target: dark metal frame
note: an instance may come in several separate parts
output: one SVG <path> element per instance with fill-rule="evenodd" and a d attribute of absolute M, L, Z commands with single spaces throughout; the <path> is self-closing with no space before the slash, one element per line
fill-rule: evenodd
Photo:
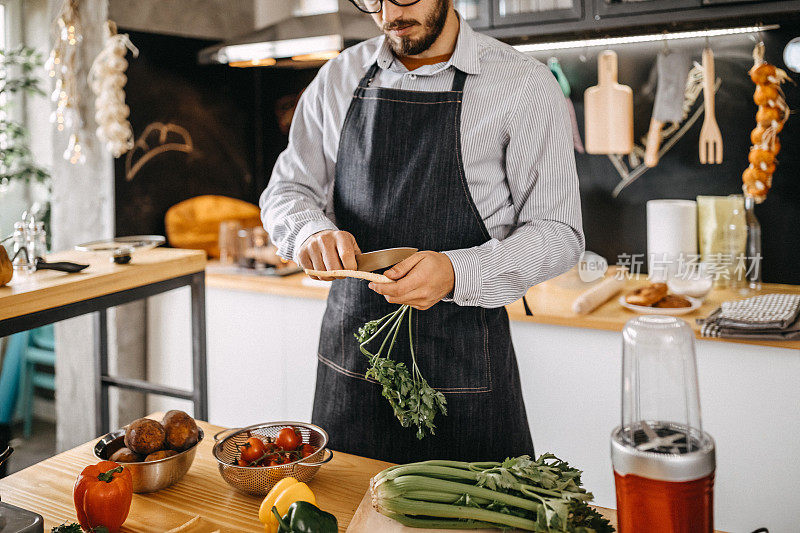
<path fill-rule="evenodd" d="M 114 387 L 193 401 L 195 419 L 208 420 L 208 406 L 205 313 L 205 271 L 198 272 L 137 287 L 11 318 L 0 321 L 0 337 L 90 313 L 95 313 L 95 382 L 96 430 L 101 433 L 109 432 L 109 414 L 108 387 Z M 193 375 L 193 390 L 187 391 L 150 383 L 142 380 L 112 376 L 108 375 L 108 344 L 107 309 L 176 289 L 185 286 L 191 286 L 192 357 Z"/>

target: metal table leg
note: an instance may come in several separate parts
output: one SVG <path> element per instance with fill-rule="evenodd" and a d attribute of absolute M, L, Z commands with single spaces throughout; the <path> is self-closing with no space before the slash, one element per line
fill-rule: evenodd
<path fill-rule="evenodd" d="M 97 311 L 95 318 L 95 388 L 94 392 L 95 400 L 95 432 L 98 434 L 104 434 L 110 431 L 109 412 L 109 401 L 108 388 L 103 380 L 108 374 L 108 344 L 107 309 L 104 308 Z"/>
<path fill-rule="evenodd" d="M 208 420 L 207 360 L 206 355 L 206 343 L 205 292 L 205 272 L 201 271 L 192 276 L 191 287 L 192 348 L 194 417 L 203 420 Z"/>

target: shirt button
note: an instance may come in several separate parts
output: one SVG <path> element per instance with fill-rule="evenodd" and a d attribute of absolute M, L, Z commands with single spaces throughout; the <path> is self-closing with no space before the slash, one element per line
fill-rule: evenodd
<path fill-rule="evenodd" d="M 409 79 L 414 80 L 415 80 L 417 76 L 415 74 L 411 73 L 409 74 L 408 75 Z"/>

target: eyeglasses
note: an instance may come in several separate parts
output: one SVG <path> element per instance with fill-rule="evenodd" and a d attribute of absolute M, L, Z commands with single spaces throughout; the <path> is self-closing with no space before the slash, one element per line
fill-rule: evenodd
<path fill-rule="evenodd" d="M 365 13 L 378 13 L 382 10 L 383 0 L 349 0 L 354 5 L 361 11 Z M 417 3 L 421 0 L 388 0 L 392 3 L 400 7 L 406 7 Z"/>

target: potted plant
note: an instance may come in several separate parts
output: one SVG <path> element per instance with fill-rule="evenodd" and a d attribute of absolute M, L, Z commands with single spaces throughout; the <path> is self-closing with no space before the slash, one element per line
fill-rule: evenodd
<path fill-rule="evenodd" d="M 26 93 L 45 96 L 38 73 L 43 63 L 41 55 L 34 49 L 23 46 L 0 50 L 0 198 L 4 195 L 13 182 L 21 182 L 27 186 L 34 182 L 46 185 L 48 198 L 50 193 L 50 173 L 35 162 L 29 144 L 28 131 L 14 113 L 14 106 L 18 101 L 17 95 Z M 37 213 L 37 219 L 44 222 L 49 239 L 49 227 L 50 209 L 48 201 Z"/>

